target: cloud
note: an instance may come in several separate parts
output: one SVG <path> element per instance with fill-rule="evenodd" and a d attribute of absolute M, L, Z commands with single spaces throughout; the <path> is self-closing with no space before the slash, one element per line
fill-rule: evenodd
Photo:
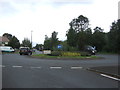
<path fill-rule="evenodd" d="M 8 16 L 17 12 L 17 10 L 15 9 L 11 3 L 7 2 L 0 2 L 0 16 Z"/>
<path fill-rule="evenodd" d="M 32 29 L 33 31 L 33 42 L 39 43 L 43 43 L 44 41 L 45 35 L 47 35 L 50 37 L 52 32 L 54 31 L 58 32 L 58 37 L 60 40 L 64 40 L 66 39 L 65 34 L 66 36 L 66 32 L 69 28 L 69 23 L 70 23 L 72 19 L 76 18 L 81 14 L 87 17 L 90 21 L 91 26 L 90 26 L 92 29 L 96 27 L 97 26 L 99 26 L 107 31 L 109 30 L 109 27 L 112 22 L 117 19 L 117 3 L 113 1 L 115 0 L 110 0 L 108 4 L 108 0 L 84 0 L 0 0 L 1 5 L 0 10 L 5 11 L 3 12 L 2 13 L 0 19 L 0 33 L 1 35 L 6 32 L 16 36 L 21 42 L 25 37 L 30 38 L 31 32 Z"/>

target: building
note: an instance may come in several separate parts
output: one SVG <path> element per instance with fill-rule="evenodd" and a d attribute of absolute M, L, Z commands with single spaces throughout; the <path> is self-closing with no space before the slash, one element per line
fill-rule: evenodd
<path fill-rule="evenodd" d="M 4 46 L 8 44 L 9 40 L 7 37 L 1 36 L 0 37 L 0 46 Z"/>

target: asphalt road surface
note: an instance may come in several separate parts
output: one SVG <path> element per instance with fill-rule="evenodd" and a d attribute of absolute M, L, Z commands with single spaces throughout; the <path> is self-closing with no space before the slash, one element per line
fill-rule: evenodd
<path fill-rule="evenodd" d="M 19 54 L 4 54 L 2 57 L 2 66 L 1 64 L 2 72 L 2 87 L 5 88 L 118 88 L 118 83 L 119 81 L 108 78 L 103 76 L 98 73 L 86 70 L 86 68 L 102 66 L 113 66 L 118 65 L 118 59 L 117 55 L 99 55 L 105 57 L 105 59 L 95 60 L 49 60 L 33 58 L 30 57 L 25 55 L 20 56 Z"/>

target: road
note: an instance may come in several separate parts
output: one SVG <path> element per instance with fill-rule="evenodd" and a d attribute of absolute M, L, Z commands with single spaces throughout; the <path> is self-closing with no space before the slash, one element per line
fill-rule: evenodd
<path fill-rule="evenodd" d="M 105 59 L 95 60 L 51 60 L 32 58 L 28 56 L 24 55 L 20 56 L 19 54 L 4 54 L 2 57 L 2 87 L 5 88 L 118 88 L 118 82 L 119 81 L 108 78 L 107 78 L 97 73 L 90 71 L 86 70 L 86 68 L 102 66 L 113 66 L 118 65 L 118 59 L 117 55 L 97 55 L 105 57 Z"/>

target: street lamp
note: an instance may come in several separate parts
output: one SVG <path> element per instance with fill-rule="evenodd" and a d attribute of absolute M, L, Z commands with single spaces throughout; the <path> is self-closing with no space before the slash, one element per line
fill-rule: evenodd
<path fill-rule="evenodd" d="M 31 49 L 32 47 L 32 33 L 33 31 L 31 29 Z"/>

